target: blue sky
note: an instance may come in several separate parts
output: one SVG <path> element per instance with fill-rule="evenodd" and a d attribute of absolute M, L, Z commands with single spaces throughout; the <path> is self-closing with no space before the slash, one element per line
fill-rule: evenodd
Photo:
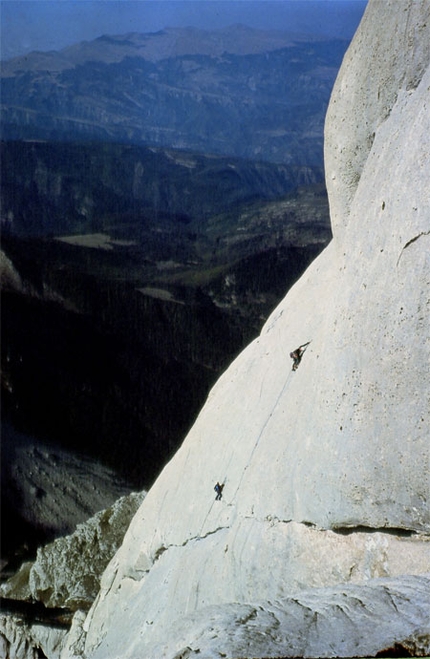
<path fill-rule="evenodd" d="M 316 33 L 349 38 L 353 35 L 368 0 L 1 0 L 1 58 L 6 59 L 35 50 L 56 50 L 83 40 L 91 40 L 103 34 L 122 34 L 130 31 L 151 32 L 167 27 L 195 26 L 208 29 L 222 27 L 235 23 L 241 23 L 255 27 Z"/>

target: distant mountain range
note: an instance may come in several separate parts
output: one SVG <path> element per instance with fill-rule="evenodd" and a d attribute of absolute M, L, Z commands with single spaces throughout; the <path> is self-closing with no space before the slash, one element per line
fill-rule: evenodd
<path fill-rule="evenodd" d="M 327 40 L 307 35 L 262 31 L 236 25 L 224 30 L 206 31 L 194 28 L 168 29 L 152 34 L 133 33 L 117 36 L 105 36 L 58 51 L 32 53 L 3 63 L 1 82 L 1 115 L 3 139 L 96 140 L 170 147 L 287 164 L 322 166 L 323 129 L 325 113 L 334 80 L 348 44 L 345 40 Z"/>

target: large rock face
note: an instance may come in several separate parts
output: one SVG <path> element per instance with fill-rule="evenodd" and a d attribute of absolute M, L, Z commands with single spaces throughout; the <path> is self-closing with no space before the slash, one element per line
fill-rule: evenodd
<path fill-rule="evenodd" d="M 333 589 L 349 581 L 356 586 L 353 599 L 381 577 L 392 579 L 382 587 L 385 594 L 407 588 L 408 578 L 430 572 L 429 437 L 430 348 L 428 326 L 430 298 L 430 228 L 428 183 L 429 165 L 430 6 L 426 0 L 371 0 L 335 85 L 326 124 L 326 168 L 335 238 L 270 317 L 260 336 L 236 360 L 217 383 L 183 445 L 155 483 L 132 522 L 122 546 L 104 574 L 101 591 L 85 623 L 85 656 L 95 659 L 175 656 L 181 648 L 168 643 L 184 616 L 188 616 L 186 657 L 204 647 L 202 620 L 214 620 L 213 607 L 219 607 L 213 631 L 225 656 L 238 656 L 240 646 L 226 643 L 228 622 L 219 624 L 233 603 L 258 603 L 258 611 L 273 611 L 268 602 L 278 602 L 316 588 L 327 589 L 326 602 L 332 602 Z M 377 596 L 366 617 L 349 606 L 339 614 L 338 625 L 348 634 L 344 619 L 359 621 L 361 633 L 353 650 L 336 645 L 337 656 L 364 655 L 427 633 L 428 604 L 421 588 L 411 588 L 406 599 L 415 607 L 410 619 L 402 607 L 383 607 Z M 288 633 L 271 647 L 275 632 L 265 622 L 256 632 L 253 608 L 231 614 L 241 629 L 255 628 L 243 656 L 297 656 L 298 649 L 288 642 Z M 334 656 L 329 632 L 319 635 L 311 650 L 301 650 L 304 656 Z M 366 646 L 369 619 L 381 615 L 380 645 Z M 311 340 L 296 373 L 291 371 L 290 349 Z M 225 483 L 222 501 L 214 501 L 213 484 L 218 480 Z M 394 632 L 385 634 L 391 615 L 401 622 Z M 254 639 L 266 630 L 271 640 L 266 645 Z M 306 626 L 316 625 L 316 617 L 310 615 Z"/>

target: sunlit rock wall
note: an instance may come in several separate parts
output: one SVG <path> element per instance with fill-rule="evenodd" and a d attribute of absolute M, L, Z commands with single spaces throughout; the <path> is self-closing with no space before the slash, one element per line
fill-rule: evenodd
<path fill-rule="evenodd" d="M 430 375 L 429 362 L 430 248 L 429 177 L 430 135 L 429 88 L 430 4 L 425 0 L 371 0 L 361 25 L 347 55 L 333 93 L 326 124 L 326 165 L 334 239 L 272 314 L 259 337 L 236 360 L 218 381 L 180 450 L 164 470 L 134 518 L 122 546 L 104 574 L 101 591 L 85 623 L 87 656 L 92 659 L 154 657 L 182 618 L 210 606 L 278 600 L 306 589 L 346 583 L 365 584 L 378 577 L 402 578 L 430 571 L 429 444 Z M 290 350 L 311 340 L 297 372 L 291 372 Z M 214 501 L 213 484 L 218 480 L 225 484 L 222 501 Z M 330 656 L 330 640 L 321 636 L 318 656 Z M 425 604 L 418 594 L 414 604 L 421 612 Z M 359 619 L 364 640 L 367 617 Z M 290 656 L 284 646 L 278 656 Z M 392 642 L 401 640 L 401 628 Z M 197 630 L 193 648 L 199 648 Z"/>

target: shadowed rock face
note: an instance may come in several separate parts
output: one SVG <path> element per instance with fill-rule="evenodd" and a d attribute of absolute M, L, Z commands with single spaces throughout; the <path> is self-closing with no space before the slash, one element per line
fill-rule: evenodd
<path fill-rule="evenodd" d="M 407 587 L 408 575 L 422 575 L 430 570 L 429 463 L 429 395 L 430 387 L 428 323 L 430 292 L 428 176 L 430 121 L 428 110 L 429 52 L 430 7 L 427 2 L 373 2 L 369 6 L 343 66 L 332 97 L 326 125 L 327 180 L 334 228 L 334 240 L 302 277 L 270 317 L 261 334 L 233 363 L 216 384 L 185 442 L 154 485 L 133 520 L 122 545 L 103 576 L 102 589 L 86 621 L 85 656 L 91 659 L 190 656 L 208 645 L 199 615 L 209 606 L 217 606 L 216 634 L 226 656 L 238 656 L 239 644 L 227 641 L 229 624 L 236 614 L 228 604 L 256 602 L 269 617 L 272 602 L 316 588 L 326 588 L 326 604 L 333 601 L 333 586 L 350 582 L 356 584 L 355 597 L 382 577 L 391 578 L 382 587 L 386 594 Z M 336 647 L 335 657 L 372 654 L 429 632 L 424 623 L 428 605 L 420 587 L 414 589 L 406 597 L 414 609 L 412 631 L 405 606 L 385 606 L 376 594 L 367 615 L 338 607 L 338 628 L 346 633 L 351 620 L 362 630 L 353 649 Z M 240 613 L 240 625 L 248 641 L 245 656 L 333 656 L 332 634 L 319 632 L 312 614 L 304 624 L 309 635 L 312 624 L 316 640 L 301 650 L 290 645 L 288 634 L 275 637 L 269 630 L 265 649 L 249 631 L 256 614 L 249 609 Z M 368 621 L 377 614 L 382 624 L 395 619 L 400 624 L 368 646 Z M 311 340 L 297 371 L 292 373 L 289 351 Z M 175 646 L 179 620 L 190 614 L 186 645 Z M 218 480 L 224 484 L 222 501 L 214 501 L 213 484 Z M 258 629 L 261 634 L 271 628 L 264 623 Z M 418 655 L 429 651 L 423 641 Z"/>

